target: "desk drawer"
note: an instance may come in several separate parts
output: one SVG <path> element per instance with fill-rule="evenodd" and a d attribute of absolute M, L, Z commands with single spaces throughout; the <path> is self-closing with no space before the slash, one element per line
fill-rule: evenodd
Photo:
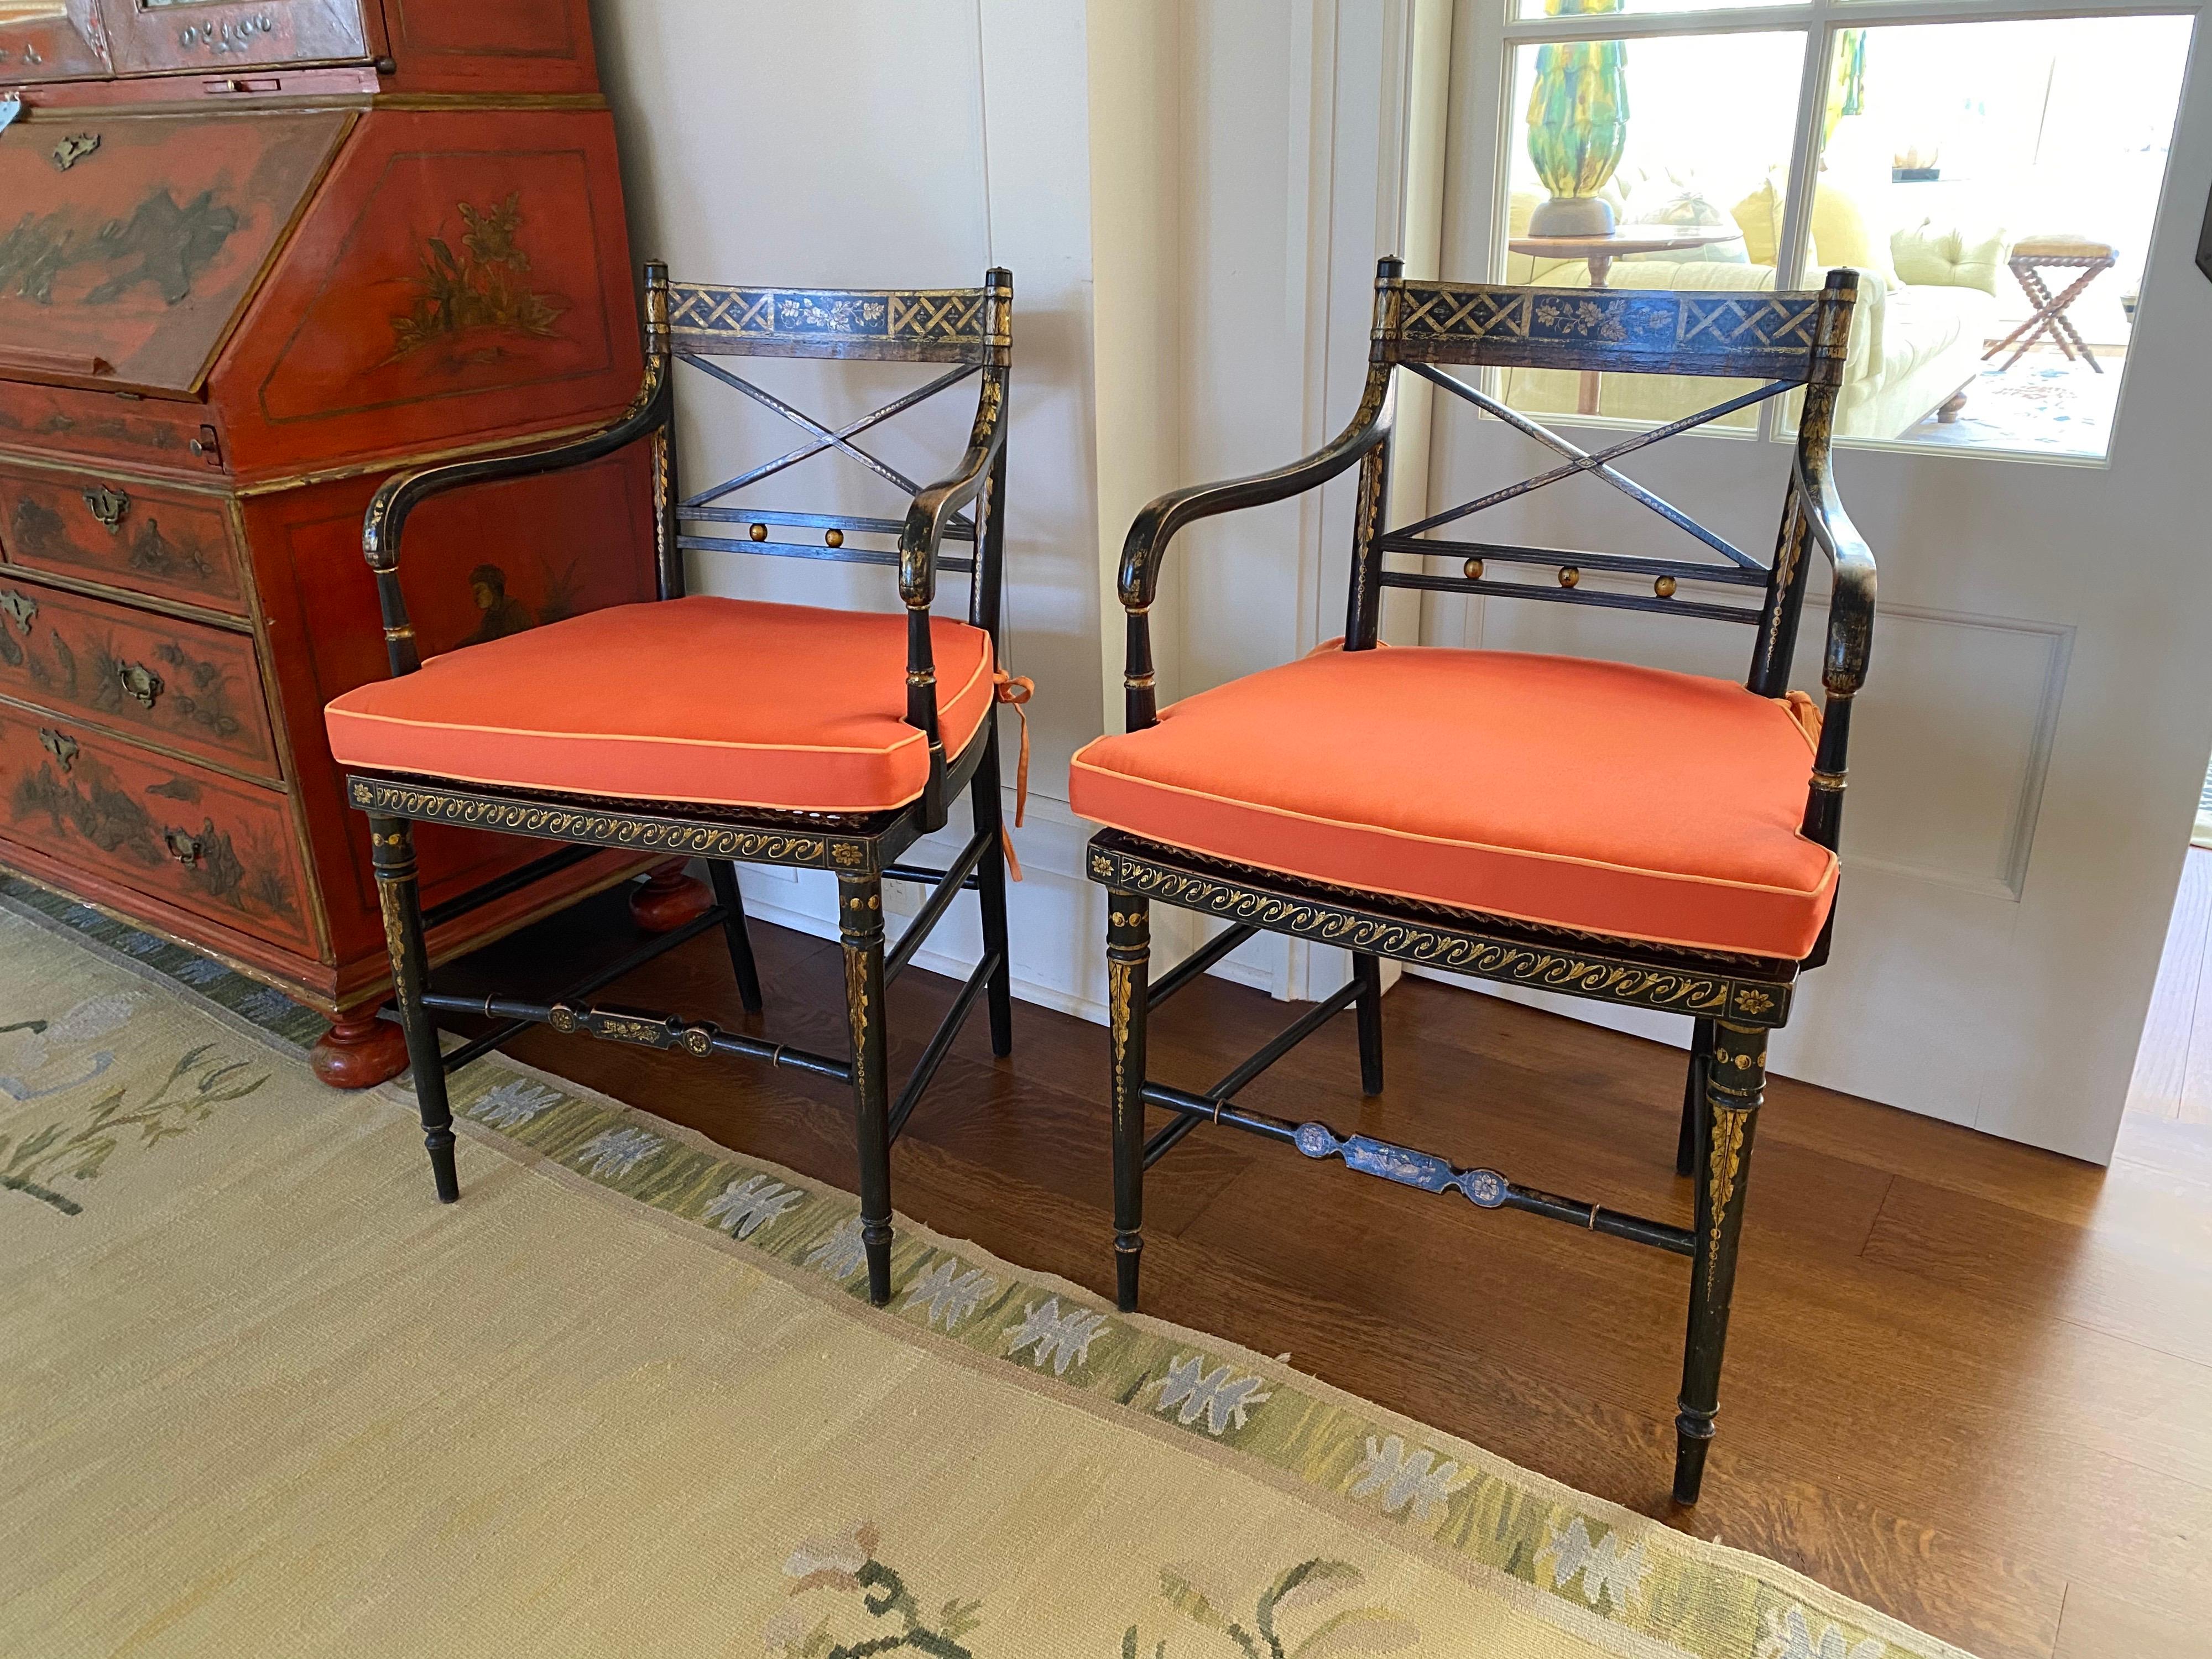
<path fill-rule="evenodd" d="M 0 467 L 0 560 L 25 568 L 50 571 L 240 614 L 245 611 L 244 585 L 224 498 L 85 474 Z"/>
<path fill-rule="evenodd" d="M 152 754 L 130 743 L 44 714 L 0 702 L 0 833 L 79 868 L 105 876 L 224 925 L 312 955 L 308 893 L 285 795 Z"/>
<path fill-rule="evenodd" d="M 0 571 L 0 694 L 275 781 L 281 774 L 251 636 L 66 591 L 6 579 Z"/>

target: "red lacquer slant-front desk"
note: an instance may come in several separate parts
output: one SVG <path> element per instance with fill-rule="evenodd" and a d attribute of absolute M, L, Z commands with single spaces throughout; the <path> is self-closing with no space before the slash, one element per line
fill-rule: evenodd
<path fill-rule="evenodd" d="M 363 510 L 377 483 L 406 465 L 599 423 L 627 405 L 642 369 L 612 122 L 601 96 L 583 0 L 0 0 L 0 117 L 21 103 L 0 134 L 0 864 L 227 961 L 326 1012 L 339 1027 L 316 1057 L 331 1081 L 374 1082 L 404 1063 L 393 1028 L 372 1023 L 389 977 L 364 823 L 346 805 L 320 723 L 328 699 L 386 671 L 380 618 L 359 542 Z M 409 527 L 406 592 L 424 655 L 653 592 L 649 480 L 641 457 L 623 456 L 566 475 L 465 492 L 428 506 Z M 644 866 L 620 853 L 547 862 L 539 842 L 427 826 L 418 832 L 434 956 L 451 956 Z"/>

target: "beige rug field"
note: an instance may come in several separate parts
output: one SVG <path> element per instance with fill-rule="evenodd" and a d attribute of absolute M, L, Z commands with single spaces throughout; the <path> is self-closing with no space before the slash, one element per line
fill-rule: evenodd
<path fill-rule="evenodd" d="M 458 1078 L 464 1201 L 437 1206 L 404 1096 L 337 1097 L 250 1025 L 9 911 L 0 916 L 0 1655 L 299 1656 L 920 1655 L 934 1659 L 1316 1659 L 1394 1653 L 1521 1659 L 1690 1654 L 1706 1659 L 1936 1659 L 1955 1652 L 1767 1562 L 1687 1539 L 1203 1334 L 1114 1313 L 1093 1297 L 901 1221 L 891 1309 L 867 1309 L 854 1200 L 495 1056 Z"/>

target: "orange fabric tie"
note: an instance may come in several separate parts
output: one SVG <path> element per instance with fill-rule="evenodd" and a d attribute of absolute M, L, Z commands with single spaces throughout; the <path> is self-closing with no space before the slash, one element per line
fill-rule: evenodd
<path fill-rule="evenodd" d="M 1023 825 L 1025 814 L 1030 754 L 1030 739 L 1025 706 L 1035 693 L 1033 680 L 998 672 L 994 673 L 996 701 L 1014 707 L 1020 718 L 1021 732 L 1017 769 L 1017 796 L 1016 828 Z M 1002 846 L 1012 879 L 1018 883 L 1024 878 L 1012 839 L 1002 821 L 1000 828 Z"/>

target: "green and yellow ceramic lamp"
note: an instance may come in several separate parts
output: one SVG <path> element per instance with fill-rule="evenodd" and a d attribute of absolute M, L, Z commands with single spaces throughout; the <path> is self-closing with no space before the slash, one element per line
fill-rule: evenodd
<path fill-rule="evenodd" d="M 1554 42 L 1540 46 L 1528 114 L 1529 154 L 1540 179 L 1551 194 L 1532 214 L 1527 234 L 1535 237 L 1603 237 L 1616 227 L 1612 206 L 1595 194 L 1612 177 L 1626 147 L 1628 112 L 1625 74 L 1626 44 L 1618 40 Z M 1545 0 L 1546 15 L 1559 16 L 1620 11 L 1626 0 Z"/>

